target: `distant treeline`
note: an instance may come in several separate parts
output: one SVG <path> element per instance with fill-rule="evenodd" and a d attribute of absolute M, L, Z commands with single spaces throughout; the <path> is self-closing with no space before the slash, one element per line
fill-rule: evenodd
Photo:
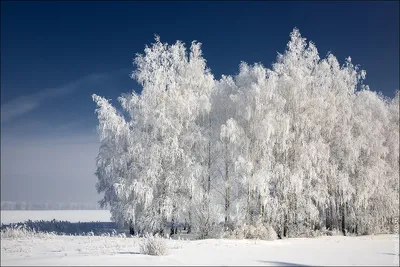
<path fill-rule="evenodd" d="M 35 230 L 36 232 L 53 233 L 60 235 L 93 235 L 97 236 L 102 235 L 115 235 L 120 233 L 124 233 L 124 229 L 118 229 L 115 223 L 111 222 L 74 222 L 51 220 L 53 221 L 30 221 L 16 223 L 12 224 L 1 224 L 1 230 L 4 231 L 8 228 L 14 228 L 23 227 L 24 229 Z"/>
<path fill-rule="evenodd" d="M 45 202 L 38 203 L 26 202 L 3 201 L 2 201 L 1 202 L 1 210 L 99 210 L 101 209 L 97 203 L 67 203 Z"/>

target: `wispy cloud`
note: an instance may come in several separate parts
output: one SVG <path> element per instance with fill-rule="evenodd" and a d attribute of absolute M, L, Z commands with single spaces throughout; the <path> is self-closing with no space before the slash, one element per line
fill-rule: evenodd
<path fill-rule="evenodd" d="M 113 75 L 120 73 L 127 70 L 118 70 L 118 71 L 107 73 L 99 73 L 93 74 L 86 76 L 74 81 L 58 87 L 54 88 L 46 89 L 33 94 L 20 96 L 8 102 L 1 106 L 1 124 L 8 122 L 16 118 L 34 110 L 41 106 L 44 102 L 50 99 L 63 96 L 74 92 L 81 88 L 89 87 L 93 85 L 93 84 L 97 84 Z"/>
<path fill-rule="evenodd" d="M 100 198 L 95 189 L 96 178 L 94 174 L 95 170 L 95 159 L 98 153 L 99 143 L 98 137 L 95 131 L 96 119 L 94 112 L 95 105 L 89 97 L 90 92 L 111 93 L 119 93 L 120 89 L 126 91 L 129 83 L 129 69 L 120 69 L 113 72 L 93 74 L 55 88 L 48 89 L 29 95 L 20 96 L 8 102 L 1 106 L 1 172 L 1 200 L 27 201 L 90 202 L 95 203 Z M 56 98 L 63 100 L 73 101 L 77 98 L 82 101 L 73 102 L 75 106 L 82 105 L 75 110 L 65 112 L 62 108 L 57 108 Z M 51 114 L 37 112 L 31 117 L 26 115 L 47 107 Z"/>
<path fill-rule="evenodd" d="M 67 94 L 72 92 L 75 88 L 74 84 L 69 85 L 58 88 L 44 90 L 34 94 L 21 96 L 16 98 L 5 104 L 1 106 L 1 124 L 11 120 L 16 117 L 20 116 L 33 110 L 40 106 L 41 103 L 47 99 Z"/>

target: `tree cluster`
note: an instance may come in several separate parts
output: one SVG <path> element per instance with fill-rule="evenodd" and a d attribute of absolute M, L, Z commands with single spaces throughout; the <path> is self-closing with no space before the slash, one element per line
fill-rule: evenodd
<path fill-rule="evenodd" d="M 202 56 L 201 43 L 192 42 L 189 52 L 179 40 L 173 45 L 162 43 L 158 37 L 150 47 L 146 46 L 144 53 L 136 56 L 132 76 L 142 87 L 141 93 L 124 94 L 118 99 L 122 107 L 120 112 L 105 98 L 93 94 L 99 122 L 98 128 L 101 144 L 97 160 L 97 191 L 105 194 L 99 204 L 109 206 L 114 220 L 120 223 L 130 222 L 138 233 L 161 231 L 168 222 L 185 222 L 202 237 L 207 237 L 217 225 L 224 224 L 224 230 L 233 230 L 244 225 L 252 226 L 261 225 L 272 227 L 280 237 L 297 236 L 306 231 L 313 231 L 325 228 L 358 234 L 392 232 L 398 222 L 399 212 L 399 92 L 391 99 L 372 91 L 363 82 L 367 73 L 354 64 L 349 56 L 341 66 L 332 53 L 321 59 L 316 46 L 301 36 L 298 30 L 293 29 L 284 54 L 278 54 L 276 62 L 269 69 L 258 63 L 251 65 L 242 62 L 238 74 L 215 79 Z"/>

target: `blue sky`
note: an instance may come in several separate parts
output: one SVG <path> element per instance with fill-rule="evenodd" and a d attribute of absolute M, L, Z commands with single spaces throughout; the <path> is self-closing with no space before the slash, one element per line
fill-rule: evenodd
<path fill-rule="evenodd" d="M 81 1 L 25 1 L 1 1 L 1 164 L 2 200 L 44 201 L 50 199 L 56 201 L 94 201 L 98 199 L 94 187 L 94 161 L 97 151 L 95 104 L 91 101 L 91 94 L 95 93 L 115 100 L 122 93 L 140 88 L 129 76 L 132 69 L 132 60 L 136 53 L 142 53 L 145 45 L 153 42 L 154 34 L 159 34 L 162 41 L 172 43 L 179 39 L 188 44 L 193 40 L 202 41 L 204 55 L 212 71 L 217 78 L 222 74 L 235 74 L 241 61 L 250 63 L 261 62 L 269 68 L 279 52 L 284 52 L 292 28 L 298 27 L 303 36 L 315 43 L 322 57 L 330 51 L 343 63 L 345 57 L 349 56 L 367 72 L 366 84 L 370 84 L 371 89 L 392 97 L 399 84 L 399 2 L 367 1 L 347 2 L 303 1 L 227 2 L 196 1 L 187 2 Z M 53 194 L 48 190 L 48 186 L 55 188 Z"/>

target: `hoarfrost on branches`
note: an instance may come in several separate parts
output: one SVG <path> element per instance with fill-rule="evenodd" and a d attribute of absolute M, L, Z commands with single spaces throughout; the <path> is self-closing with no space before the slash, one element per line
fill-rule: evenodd
<path fill-rule="evenodd" d="M 399 213 L 399 91 L 392 100 L 370 90 L 364 83 L 366 72 L 353 64 L 349 56 L 341 66 L 333 54 L 321 59 L 315 44 L 302 37 L 298 29 L 293 29 L 286 49 L 269 69 L 258 63 L 251 65 L 241 62 L 238 75 L 214 78 L 202 55 L 201 44 L 193 41 L 188 52 L 183 43 L 179 41 L 171 45 L 163 43 L 157 35 L 154 43 L 136 56 L 132 76 L 143 88 L 141 95 L 133 92 L 118 98 L 126 117 L 116 110 L 107 99 L 93 94 L 93 99 L 97 104 L 98 128 L 101 144 L 96 163 L 97 191 L 104 194 L 101 205 L 109 205 L 114 220 L 121 224 L 129 223 L 136 233 L 159 232 L 164 234 L 167 223 L 187 222 L 189 232 L 193 230 L 202 238 L 216 235 L 218 225 L 223 225 L 222 231 L 242 232 L 244 226 L 269 230 L 280 237 L 297 236 L 324 229 L 360 234 L 393 232 Z"/>

